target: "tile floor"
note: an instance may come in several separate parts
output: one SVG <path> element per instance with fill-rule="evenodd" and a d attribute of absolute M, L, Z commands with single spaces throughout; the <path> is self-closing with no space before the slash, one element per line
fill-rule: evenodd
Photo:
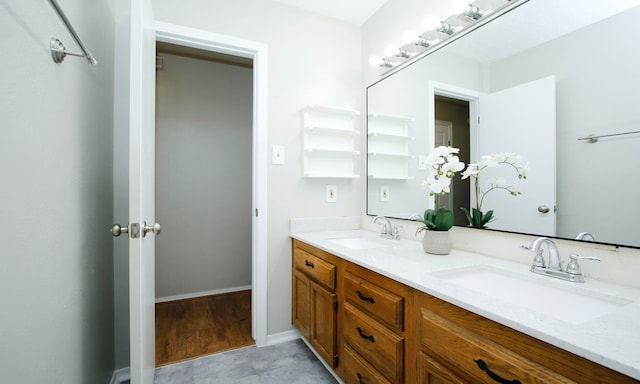
<path fill-rule="evenodd" d="M 337 382 L 316 357 L 300 339 L 271 346 L 259 348 L 253 346 L 220 353 L 161 367 L 156 369 L 154 384 L 282 384 L 333 384 Z"/>

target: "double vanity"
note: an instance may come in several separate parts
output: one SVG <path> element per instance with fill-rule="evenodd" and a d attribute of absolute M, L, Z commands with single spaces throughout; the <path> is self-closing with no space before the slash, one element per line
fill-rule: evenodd
<path fill-rule="evenodd" d="M 585 283 L 573 283 L 529 272 L 528 265 L 454 249 L 448 256 L 437 256 L 424 253 L 420 242 L 406 239 L 390 240 L 366 229 L 292 233 L 292 321 L 312 347 L 345 383 L 571 383 L 640 383 L 640 290 L 589 280 Z"/>

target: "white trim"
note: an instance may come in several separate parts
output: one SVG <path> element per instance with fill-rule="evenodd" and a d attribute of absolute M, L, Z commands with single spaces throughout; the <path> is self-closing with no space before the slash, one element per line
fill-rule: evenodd
<path fill-rule="evenodd" d="M 110 384 L 121 384 L 127 381 L 130 381 L 131 377 L 130 373 L 130 369 L 129 367 L 125 367 L 114 371 L 111 379 Z"/>
<path fill-rule="evenodd" d="M 274 334 L 268 335 L 267 341 L 267 345 L 274 345 L 294 340 L 301 338 L 301 333 L 297 330 L 292 330 Z"/>
<path fill-rule="evenodd" d="M 223 294 L 227 293 L 238 292 L 247 290 L 251 290 L 252 286 L 248 285 L 246 286 L 234 287 L 214 290 L 199 292 L 169 296 L 156 298 L 154 302 L 159 303 L 179 300 L 188 299 L 202 297 L 206 296 Z"/>
<path fill-rule="evenodd" d="M 259 216 L 254 216 L 252 227 L 253 250 L 252 251 L 252 335 L 258 347 L 267 345 L 267 206 L 267 176 L 268 152 L 267 89 L 268 70 L 267 45 L 260 43 L 229 36 L 163 22 L 156 22 L 156 40 L 164 42 L 206 50 L 225 53 L 253 59 L 253 103 L 254 107 L 253 118 L 253 212 L 259 212 Z"/>

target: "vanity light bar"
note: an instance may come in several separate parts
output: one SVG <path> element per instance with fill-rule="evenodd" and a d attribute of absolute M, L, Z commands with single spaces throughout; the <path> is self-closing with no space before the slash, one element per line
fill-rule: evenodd
<path fill-rule="evenodd" d="M 420 35 L 409 39 L 405 38 L 405 45 L 391 52 L 385 52 L 386 56 L 382 57 L 373 56 L 369 61 L 370 65 L 379 67 L 381 76 L 387 76 L 410 64 L 432 52 L 457 39 L 525 3 L 530 0 L 504 0 L 504 3 L 494 9 L 484 10 L 470 3 L 444 20 L 439 21 L 436 25 Z M 428 40 L 423 36 L 434 33 L 438 35 L 438 39 Z M 463 21 L 463 25 L 455 26 L 453 20 Z"/>

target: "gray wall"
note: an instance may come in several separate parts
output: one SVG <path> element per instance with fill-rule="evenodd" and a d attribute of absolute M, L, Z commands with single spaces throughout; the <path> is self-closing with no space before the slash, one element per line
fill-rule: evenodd
<path fill-rule="evenodd" d="M 0 99 L 0 239 L 0 301 L 2 308 L 0 319 L 0 370 L 3 382 L 28 383 L 108 383 L 114 367 L 113 248 L 109 231 L 112 221 L 113 35 L 114 31 L 113 2 L 108 0 L 91 1 L 67 0 L 61 4 L 75 28 L 99 62 L 97 67 L 89 66 L 84 59 L 68 56 L 63 64 L 55 64 L 49 55 L 49 38 L 58 37 L 72 50 L 78 49 L 47 1 L 3 1 L 0 5 L 0 32 L 6 52 L 1 62 Z"/>
<path fill-rule="evenodd" d="M 156 73 L 156 217 L 163 227 L 163 234 L 156 239 L 156 297 L 161 298 L 251 285 L 252 203 L 252 114 L 253 76 L 252 69 L 164 53 L 159 53 L 163 58 L 164 68 Z"/>

